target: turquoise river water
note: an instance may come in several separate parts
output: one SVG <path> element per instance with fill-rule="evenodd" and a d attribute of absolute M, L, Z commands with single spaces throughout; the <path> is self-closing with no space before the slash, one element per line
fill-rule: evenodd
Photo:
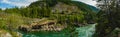
<path fill-rule="evenodd" d="M 27 33 L 22 33 L 22 36 L 25 37 L 70 37 L 70 33 L 68 31 L 64 30 L 65 31 L 55 32 L 39 32 Z M 75 29 L 75 33 L 76 31 L 78 33 L 78 37 L 92 37 L 93 33 L 94 35 L 95 29 L 95 25 L 97 24 L 89 24 L 88 26 L 80 27 Z"/>

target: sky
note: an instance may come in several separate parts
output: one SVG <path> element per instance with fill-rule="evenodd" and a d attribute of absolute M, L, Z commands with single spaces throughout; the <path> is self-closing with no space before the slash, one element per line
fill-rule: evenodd
<path fill-rule="evenodd" d="M 31 3 L 36 1 L 38 0 L 0 0 L 0 8 L 5 9 L 6 8 L 19 7 L 25 7 L 29 5 Z"/>
<path fill-rule="evenodd" d="M 76 1 L 80 1 L 87 4 L 91 5 L 96 7 L 97 2 L 93 0 L 78 0 Z"/>
<path fill-rule="evenodd" d="M 29 4 L 38 0 L 0 0 L 0 8 L 4 9 L 8 8 L 19 7 L 25 7 L 29 5 L 31 5 Z M 96 2 L 91 0 L 78 0 L 76 1 L 80 1 L 90 5 L 95 6 Z"/>

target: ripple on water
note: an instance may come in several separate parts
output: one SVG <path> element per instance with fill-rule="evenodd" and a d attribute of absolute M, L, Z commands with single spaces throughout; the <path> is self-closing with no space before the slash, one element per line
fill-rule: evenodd
<path fill-rule="evenodd" d="M 90 25 L 83 27 L 76 28 L 76 32 L 78 32 L 78 37 L 92 37 L 92 35 L 93 35 L 95 31 L 95 26 L 98 24 L 90 24 Z"/>
<path fill-rule="evenodd" d="M 31 34 L 27 33 L 29 34 L 23 33 L 22 32 L 23 36 L 24 37 L 70 37 L 70 31 L 69 33 L 66 29 L 66 31 L 56 32 L 44 32 L 40 33 L 42 32 L 36 32 Z M 74 31 L 78 32 L 78 37 L 92 37 L 93 33 L 94 35 L 95 29 L 95 25 L 97 24 L 93 24 L 83 27 L 76 28 L 76 30 Z"/>

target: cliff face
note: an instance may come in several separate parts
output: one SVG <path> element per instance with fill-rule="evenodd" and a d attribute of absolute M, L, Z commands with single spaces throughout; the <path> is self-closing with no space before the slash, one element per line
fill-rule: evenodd
<path fill-rule="evenodd" d="M 52 12 L 54 13 L 67 14 L 80 13 L 80 9 L 76 6 L 74 5 L 70 5 L 59 2 L 60 3 L 58 3 L 53 7 L 52 8 Z"/>

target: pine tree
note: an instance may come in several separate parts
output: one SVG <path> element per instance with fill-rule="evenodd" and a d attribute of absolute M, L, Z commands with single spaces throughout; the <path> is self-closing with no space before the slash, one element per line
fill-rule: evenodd
<path fill-rule="evenodd" d="M 117 27 L 119 27 L 120 22 L 118 22 L 119 20 L 118 16 L 119 18 L 120 16 L 120 11 L 117 11 L 120 9 L 119 6 L 120 8 L 119 2 L 120 0 L 100 0 L 96 1 L 98 2 L 98 7 L 102 10 L 98 13 L 101 15 L 97 17 L 99 17 L 98 23 L 100 24 L 98 26 L 97 24 L 96 32 L 96 36 L 99 37 L 106 37 L 106 35 L 108 35 Z"/>

